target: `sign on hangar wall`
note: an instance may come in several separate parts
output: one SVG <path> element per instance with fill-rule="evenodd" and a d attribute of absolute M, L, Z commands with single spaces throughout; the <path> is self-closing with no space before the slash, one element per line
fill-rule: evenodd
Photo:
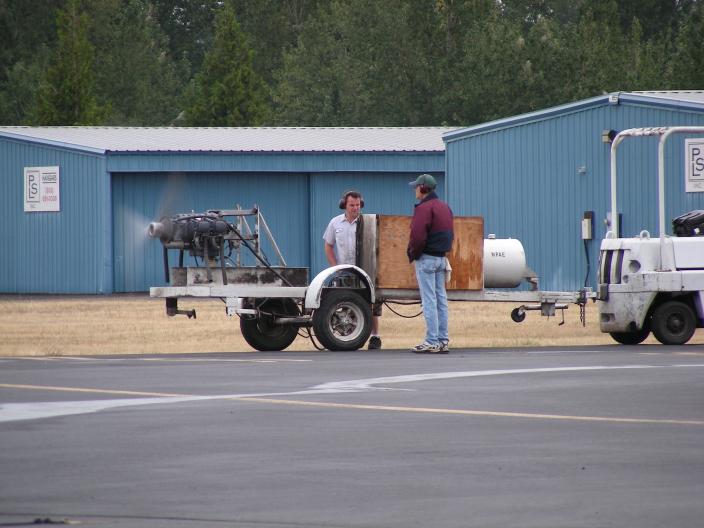
<path fill-rule="evenodd" d="M 51 211 L 60 212 L 60 187 L 59 166 L 51 167 L 24 167 L 24 212 L 30 212 Z"/>
<path fill-rule="evenodd" d="M 685 139 L 685 188 L 686 192 L 704 192 L 704 138 L 699 138 L 695 139 Z"/>

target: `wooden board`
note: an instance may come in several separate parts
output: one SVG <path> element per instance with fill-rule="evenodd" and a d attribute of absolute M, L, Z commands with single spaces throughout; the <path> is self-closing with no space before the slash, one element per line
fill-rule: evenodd
<path fill-rule="evenodd" d="M 410 232 L 411 216 L 377 215 L 377 245 L 376 288 L 414 289 L 418 287 L 413 264 L 409 263 L 406 253 Z M 448 257 L 453 270 L 450 283 L 446 285 L 448 290 L 481 290 L 483 286 L 483 217 L 454 217 L 454 240 L 452 252 Z"/>

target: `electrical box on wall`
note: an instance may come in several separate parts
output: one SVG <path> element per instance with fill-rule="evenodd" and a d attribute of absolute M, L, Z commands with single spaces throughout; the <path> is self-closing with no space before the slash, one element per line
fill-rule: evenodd
<path fill-rule="evenodd" d="M 594 211 L 585 211 L 581 223 L 581 238 L 584 240 L 593 240 L 593 225 Z"/>

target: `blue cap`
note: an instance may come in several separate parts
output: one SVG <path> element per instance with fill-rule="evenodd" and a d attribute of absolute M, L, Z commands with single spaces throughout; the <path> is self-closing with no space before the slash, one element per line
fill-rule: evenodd
<path fill-rule="evenodd" d="M 421 185 L 425 185 L 428 189 L 433 190 L 436 188 L 437 184 L 436 179 L 432 175 L 428 174 L 420 174 L 416 180 L 409 182 L 409 186 L 413 187 L 417 187 Z"/>

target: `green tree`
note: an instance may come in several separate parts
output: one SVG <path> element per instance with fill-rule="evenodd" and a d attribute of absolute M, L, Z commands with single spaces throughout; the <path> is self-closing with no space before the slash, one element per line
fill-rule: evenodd
<path fill-rule="evenodd" d="M 15 125 L 30 125 L 34 123 L 37 112 L 37 89 L 43 78 L 49 63 L 50 50 L 45 46 L 41 46 L 36 50 L 33 58 L 20 59 L 5 70 L 5 79 L 0 85 L 0 124 Z"/>
<path fill-rule="evenodd" d="M 471 124 L 540 109 L 613 91 L 653 89 L 663 86 L 669 49 L 667 36 L 646 40 L 638 18 L 633 19 L 628 32 L 624 32 L 618 17 L 618 4 L 611 0 L 589 2 L 599 9 L 583 9 L 577 18 L 558 16 L 552 9 L 557 3 L 534 2 L 542 10 L 535 18 L 515 6 L 520 2 L 509 2 L 502 7 L 500 16 L 495 12 L 484 18 L 477 18 L 465 34 L 461 53 L 444 107 L 452 110 L 447 122 Z M 506 9 L 512 6 L 516 8 L 509 17 Z"/>
<path fill-rule="evenodd" d="M 644 39 L 649 40 L 661 36 L 676 29 L 679 24 L 698 0 L 618 0 L 616 8 L 617 17 L 624 33 L 629 33 L 635 19 L 641 26 L 641 31 Z M 605 9 L 607 14 L 612 15 L 611 0 L 581 0 L 581 8 L 584 12 L 588 10 L 598 15 L 601 10 Z"/>
<path fill-rule="evenodd" d="M 473 124 L 517 113 L 526 109 L 523 104 L 527 97 L 526 90 L 527 79 L 532 75 L 532 68 L 527 56 L 525 39 L 522 33 L 520 21 L 503 16 L 496 10 L 487 16 L 475 19 L 468 27 L 464 34 L 460 53 L 454 67 L 454 74 L 447 86 L 445 108 L 448 113 L 446 121 L 452 124 Z"/>
<path fill-rule="evenodd" d="M 165 33 L 170 57 L 176 63 L 184 61 L 188 64 L 187 78 L 189 79 L 201 69 L 203 59 L 207 50 L 211 48 L 214 36 L 213 28 L 216 14 L 222 6 L 223 0 L 152 0 L 156 20 L 161 29 Z"/>
<path fill-rule="evenodd" d="M 228 3 L 216 15 L 216 30 L 213 46 L 205 55 L 202 69 L 196 76 L 190 88 L 183 118 L 183 124 L 194 126 L 240 126 L 261 125 L 266 119 L 268 114 L 267 99 L 267 87 L 252 67 L 252 52 L 238 23 L 232 6 Z"/>
<path fill-rule="evenodd" d="M 283 53 L 294 46 L 310 14 L 315 12 L 320 0 L 233 0 L 233 4 L 237 18 L 248 37 L 248 41 L 253 51 L 253 66 L 255 70 L 264 81 L 271 85 L 274 79 L 273 75 L 282 65 Z"/>
<path fill-rule="evenodd" d="M 78 0 L 69 0 L 64 10 L 59 11 L 57 18 L 57 31 L 58 39 L 56 51 L 38 92 L 38 125 L 87 125 L 100 124 L 103 119 L 103 109 L 98 105 L 95 91 L 94 64 L 94 50 L 87 36 L 88 18 L 86 14 L 80 11 Z"/>
<path fill-rule="evenodd" d="M 277 74 L 274 95 L 276 121 L 280 124 L 319 126 L 404 126 L 438 123 L 436 94 L 443 79 L 438 74 L 443 68 L 446 49 L 453 46 L 455 21 L 434 2 L 419 0 L 390 0 L 383 3 L 373 0 L 337 0 L 320 4 L 318 11 L 308 19 L 295 47 L 285 53 L 283 67 Z M 438 22 L 444 16 L 454 24 L 444 32 Z"/>
<path fill-rule="evenodd" d="M 682 89 L 702 89 L 704 85 L 704 55 L 702 51 L 702 44 L 704 40 L 704 4 L 699 3 L 683 23 L 676 40 L 676 48 L 673 55 L 671 71 L 671 84 L 673 88 Z"/>
<path fill-rule="evenodd" d="M 621 89 L 628 90 L 662 90 L 672 88 L 668 79 L 668 66 L 673 47 L 671 43 L 670 30 L 666 29 L 663 33 L 646 40 L 639 18 L 635 18 L 632 23 L 627 36 L 626 48 L 623 58 L 622 68 L 625 73 Z"/>
<path fill-rule="evenodd" d="M 525 92 L 523 96 L 518 97 L 523 111 L 533 111 L 571 101 L 573 97 L 566 88 L 566 79 L 575 74 L 570 53 L 574 43 L 569 39 L 573 37 L 577 20 L 563 24 L 555 18 L 543 18 L 530 28 L 526 34 L 525 47 Z"/>
<path fill-rule="evenodd" d="M 585 0 L 501 0 L 501 10 L 504 16 L 522 24 L 527 29 L 545 19 L 553 20 L 561 24 L 573 23 L 577 21 L 579 17 L 580 8 Z"/>
<path fill-rule="evenodd" d="M 622 90 L 667 89 L 666 69 L 667 59 L 671 51 L 669 29 L 664 29 L 661 35 L 648 39 L 639 17 L 634 17 L 627 30 L 619 20 L 619 9 L 623 9 L 625 4 L 619 2 L 602 0 L 595 11 L 587 10 L 582 16 L 578 25 L 565 33 L 564 37 L 580 44 L 569 48 L 566 60 L 571 67 L 566 69 L 567 76 L 564 81 L 566 91 L 573 100 L 609 92 Z"/>
<path fill-rule="evenodd" d="M 36 112 L 36 94 L 39 82 L 48 66 L 50 54 L 49 49 L 54 47 L 56 40 L 56 9 L 62 7 L 64 2 L 60 0 L 37 0 L 30 2 L 23 0 L 1 0 L 0 5 L 0 123 L 12 125 L 27 124 Z"/>
<path fill-rule="evenodd" d="M 19 61 L 27 62 L 42 45 L 52 45 L 56 39 L 55 35 L 56 9 L 63 7 L 64 2 L 60 0 L 34 0 L 30 2 L 23 0 L 1 0 L 0 5 L 0 84 L 4 81 L 13 65 Z"/>
<path fill-rule="evenodd" d="M 339 71 L 341 58 L 345 55 L 344 36 L 337 30 L 336 11 L 340 8 L 338 3 L 323 4 L 315 15 L 308 23 L 299 37 L 297 46 L 284 54 L 282 68 L 276 72 L 276 88 L 273 94 L 276 124 L 318 126 L 335 126 L 344 123 L 339 114 L 344 112 L 341 99 L 342 86 Z"/>
<path fill-rule="evenodd" d="M 103 0 L 90 5 L 90 17 L 93 23 L 91 32 L 96 51 L 96 82 L 100 101 L 111 109 L 107 122 L 111 124 L 132 125 L 164 125 L 172 123 L 179 115 L 178 97 L 186 83 L 187 67 L 175 64 L 167 52 L 166 37 L 158 25 L 153 15 L 153 8 L 147 0 Z"/>

